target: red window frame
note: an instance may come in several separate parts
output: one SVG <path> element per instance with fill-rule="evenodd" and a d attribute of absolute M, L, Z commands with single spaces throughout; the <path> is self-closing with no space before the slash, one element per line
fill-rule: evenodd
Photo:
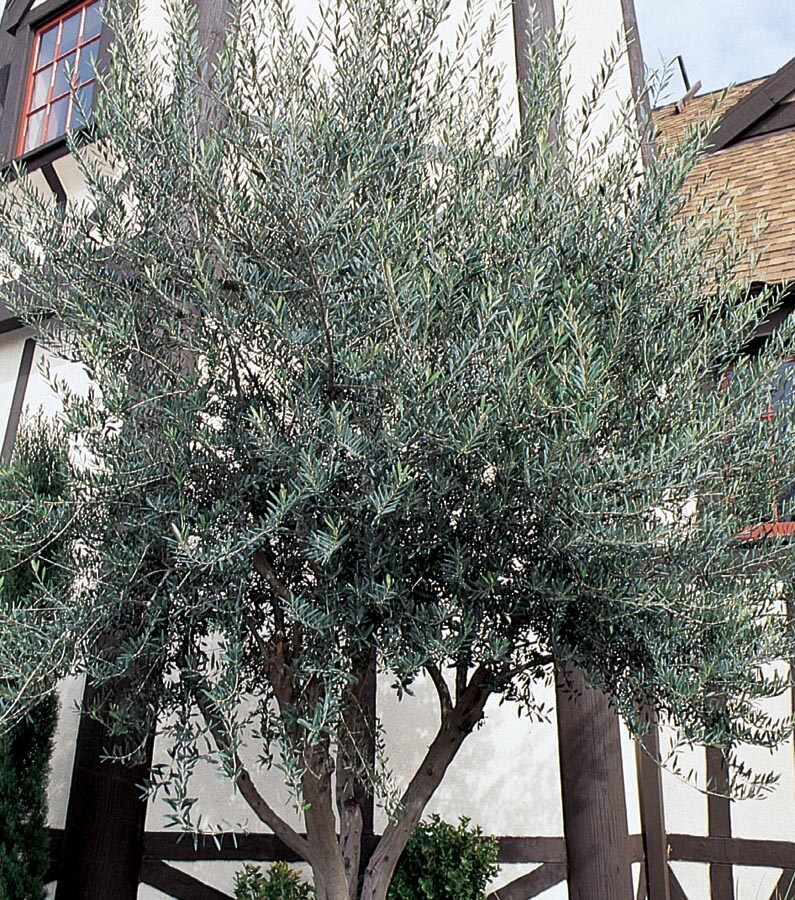
<path fill-rule="evenodd" d="M 772 519 L 756 525 L 748 526 L 740 531 L 737 536 L 739 540 L 754 540 L 781 537 L 795 537 L 795 520 L 781 520 L 779 502 L 774 499 L 772 503 L 773 511 Z M 774 403 L 774 397 L 769 401 L 765 412 L 761 414 L 760 418 L 772 424 L 776 414 L 778 404 L 782 402 L 793 402 L 787 392 L 789 387 L 785 384 L 780 388 L 781 396 Z M 729 390 L 732 376 L 734 371 L 734 366 L 730 366 L 723 375 L 719 387 L 720 392 L 725 392 Z M 779 372 L 791 367 L 795 366 L 795 356 L 789 356 L 781 360 Z M 775 457 L 770 463 L 775 466 Z M 786 382 L 786 374 L 782 379 Z"/>
<path fill-rule="evenodd" d="M 84 125 L 91 109 L 96 82 L 94 67 L 99 54 L 102 27 L 100 11 L 101 0 L 82 0 L 40 26 L 36 29 L 32 54 L 29 65 L 17 149 L 18 157 L 64 136 L 69 130 Z"/>

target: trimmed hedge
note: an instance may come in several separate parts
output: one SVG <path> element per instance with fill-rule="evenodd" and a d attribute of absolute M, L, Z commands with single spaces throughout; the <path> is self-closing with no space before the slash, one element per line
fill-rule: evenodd
<path fill-rule="evenodd" d="M 287 863 L 280 861 L 272 864 L 264 875 L 259 866 L 245 865 L 242 871 L 235 876 L 235 900 L 314 900 L 315 892 L 311 886 L 301 881 L 299 876 Z"/>
<path fill-rule="evenodd" d="M 470 821 L 462 816 L 457 827 L 445 822 L 433 815 L 429 821 L 419 824 L 412 835 L 400 860 L 388 892 L 388 900 L 481 900 L 485 897 L 487 884 L 499 871 L 496 861 L 499 847 L 496 838 L 484 836 L 480 827 L 469 827 Z"/>

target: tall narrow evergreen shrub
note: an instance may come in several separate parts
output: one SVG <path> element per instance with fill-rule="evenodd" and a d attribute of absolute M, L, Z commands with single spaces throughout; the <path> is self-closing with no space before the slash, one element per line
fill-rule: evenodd
<path fill-rule="evenodd" d="M 42 700 L 12 731 L 0 738 L 0 900 L 44 900 L 44 888 L 49 861 L 49 843 L 46 827 L 46 800 L 47 778 L 58 703 L 53 695 Z"/>
<path fill-rule="evenodd" d="M 46 827 L 48 770 L 57 715 L 57 700 L 53 694 L 47 694 L 9 731 L 0 736 L 0 900 L 44 900 L 46 878 L 49 862 L 49 841 Z M 64 488 L 68 466 L 63 440 L 59 431 L 38 418 L 23 428 L 18 436 L 13 460 L 0 474 L 8 488 L 37 501 L 58 498 Z M 16 618 L 20 611 L 32 605 L 44 602 L 63 580 L 63 574 L 55 564 L 63 540 L 42 538 L 33 553 L 17 556 L 0 546 L 0 609 L 8 618 Z M 20 530 L 29 528 L 32 520 L 22 512 L 19 518 Z M 2 687 L 10 686 L 1 670 Z"/>

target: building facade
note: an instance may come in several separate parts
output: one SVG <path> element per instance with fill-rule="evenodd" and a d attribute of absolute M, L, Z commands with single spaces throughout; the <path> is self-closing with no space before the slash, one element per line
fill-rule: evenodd
<path fill-rule="evenodd" d="M 644 748 L 635 747 L 601 697 L 587 689 L 575 703 L 547 684 L 544 689 L 557 717 L 548 723 L 528 723 L 508 704 L 487 706 L 487 727 L 471 734 L 428 809 L 452 821 L 464 814 L 501 839 L 501 874 L 492 888 L 501 900 L 584 898 L 672 900 L 784 898 L 789 878 L 795 878 L 795 782 L 792 747 L 779 750 L 772 764 L 783 774 L 780 789 L 764 806 L 735 804 L 698 792 L 657 764 L 666 754 L 666 734 L 652 734 Z M 140 803 L 138 787 L 146 772 L 121 772 L 101 760 L 102 728 L 78 715 L 77 706 L 90 697 L 90 686 L 75 678 L 62 686 L 60 717 L 49 790 L 53 858 L 51 891 L 58 900 L 113 900 L 173 898 L 208 900 L 230 896 L 235 873 L 244 862 L 292 857 L 211 772 L 199 802 L 212 820 L 231 823 L 219 846 L 210 838 L 197 846 L 164 829 L 164 805 Z M 89 116 L 94 89 L 93 64 L 106 56 L 108 38 L 99 14 L 99 0 L 9 0 L 0 23 L 0 162 L 19 160 L 42 195 L 61 205 L 84 195 L 79 171 L 67 152 L 63 135 Z M 54 415 L 58 406 L 41 366 L 42 352 L 25 326 L 4 308 L 0 312 L 0 423 L 3 457 L 9 458 L 21 416 L 40 407 Z M 574 42 L 570 61 L 574 97 L 586 91 L 607 46 L 636 28 L 631 0 L 575 0 L 567 4 L 566 34 Z M 389 740 L 398 781 L 412 771 L 432 735 L 437 702 L 431 686 L 422 684 L 399 704 L 392 693 L 373 685 L 374 701 Z M 505 89 L 513 99 L 531 14 L 549 28 L 562 20 L 563 3 L 550 0 L 515 0 L 511 23 L 503 30 L 497 53 L 506 70 Z M 638 41 L 631 39 L 617 77 L 615 103 L 640 90 L 642 63 Z M 721 757 L 698 747 L 680 768 L 692 768 L 703 786 L 722 777 Z M 264 774 L 261 786 L 293 825 L 300 827 L 279 779 Z M 52 372 L 79 388 L 87 385 L 85 374 L 73 366 L 51 359 Z M 760 115 L 789 123 L 789 110 L 777 102 Z M 161 12 L 155 4 L 143 10 L 148 24 L 156 30 Z M 726 141 L 727 148 L 742 135 L 759 127 L 759 117 Z M 376 809 L 367 825 L 375 835 L 385 826 Z M 584 888 L 569 877 L 574 869 L 592 879 Z M 788 217 L 781 228 L 795 244 L 795 228 Z M 167 749 L 155 741 L 155 763 Z M 298 4 L 298 16 L 309 14 L 309 6 Z"/>

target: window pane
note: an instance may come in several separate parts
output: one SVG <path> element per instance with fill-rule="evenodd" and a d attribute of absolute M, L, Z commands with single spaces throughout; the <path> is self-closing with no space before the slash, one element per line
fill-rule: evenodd
<path fill-rule="evenodd" d="M 74 69 L 76 64 L 76 54 L 74 53 L 59 60 L 56 65 L 53 92 L 52 96 L 55 98 L 68 93 L 71 87 L 71 77 L 74 73 Z"/>
<path fill-rule="evenodd" d="M 67 119 L 70 100 L 68 96 L 57 101 L 51 105 L 50 109 L 45 141 L 50 141 L 65 134 L 67 125 Z"/>
<path fill-rule="evenodd" d="M 39 46 L 39 51 L 36 66 L 38 68 L 52 61 L 54 57 L 57 40 L 58 28 L 58 24 L 54 26 L 41 34 Z"/>
<path fill-rule="evenodd" d="M 79 34 L 82 11 L 81 11 L 64 20 L 62 30 L 58 54 L 62 55 L 76 48 Z"/>
<path fill-rule="evenodd" d="M 94 84 L 88 84 L 78 90 L 73 104 L 72 121 L 69 126 L 73 128 L 78 128 L 86 124 L 90 120 L 92 107 Z"/>
<path fill-rule="evenodd" d="M 771 411 L 775 412 L 779 410 L 781 406 L 791 403 L 795 392 L 795 361 L 789 360 L 780 365 L 773 382 L 771 396 Z"/>
<path fill-rule="evenodd" d="M 101 19 L 100 4 L 97 2 L 86 7 L 85 14 L 85 21 L 83 31 L 83 40 L 87 41 L 99 35 L 101 30 Z"/>
<path fill-rule="evenodd" d="M 95 78 L 95 65 L 98 53 L 99 45 L 99 41 L 96 40 L 91 43 L 81 48 L 79 64 L 78 83 L 82 84 Z"/>
<path fill-rule="evenodd" d="M 36 109 L 42 106 L 47 102 L 49 95 L 50 82 L 53 72 L 53 67 L 49 66 L 38 73 L 35 77 L 31 94 L 30 109 Z"/>
<path fill-rule="evenodd" d="M 43 109 L 29 117 L 27 125 L 27 133 L 24 146 L 24 152 L 34 148 L 43 142 L 43 131 L 46 115 L 46 109 Z"/>

